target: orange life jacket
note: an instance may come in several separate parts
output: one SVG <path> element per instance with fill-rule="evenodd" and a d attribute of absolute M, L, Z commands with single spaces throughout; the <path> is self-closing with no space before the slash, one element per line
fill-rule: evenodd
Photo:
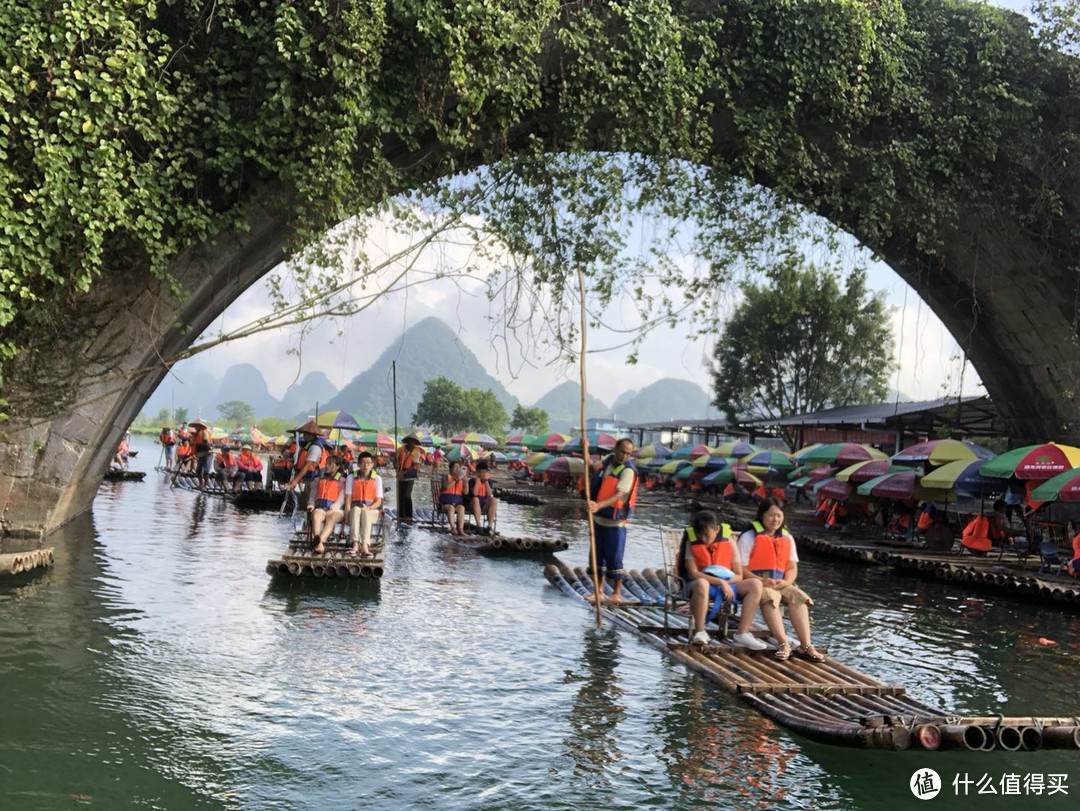
<path fill-rule="evenodd" d="M 191 455 L 193 451 L 191 447 L 188 443 L 184 442 L 179 445 L 176 450 L 176 454 L 178 458 L 187 456 Z"/>
<path fill-rule="evenodd" d="M 176 444 L 176 440 L 171 429 L 167 428 L 163 428 L 159 437 L 160 444 L 170 446 Z"/>
<path fill-rule="evenodd" d="M 303 447 L 294 465 L 294 470 L 300 470 L 305 465 L 308 451 L 312 446 L 318 445 L 322 450 L 319 460 L 315 469 L 306 475 L 312 475 L 320 472 L 324 469 L 329 450 L 325 443 L 316 438 Z"/>
<path fill-rule="evenodd" d="M 409 449 L 403 447 L 398 449 L 397 456 L 397 464 L 399 472 L 405 475 L 406 478 L 415 478 L 418 474 L 418 461 L 419 451 L 417 448 Z"/>
<path fill-rule="evenodd" d="M 917 529 L 921 531 L 926 531 L 935 524 L 935 518 L 934 514 L 924 509 L 920 514 L 917 524 Z"/>
<path fill-rule="evenodd" d="M 782 579 L 786 571 L 790 559 L 792 544 L 792 537 L 785 531 L 779 537 L 773 536 L 759 530 L 746 567 L 759 576 L 777 579 Z"/>
<path fill-rule="evenodd" d="M 329 509 L 336 501 L 340 493 L 343 482 L 341 473 L 337 472 L 331 476 L 324 476 L 319 479 L 316 490 L 315 499 L 315 507 L 321 509 Z"/>
<path fill-rule="evenodd" d="M 216 460 L 217 464 L 223 467 L 233 467 L 237 466 L 237 457 L 232 455 L 231 451 L 227 452 L 216 454 Z"/>
<path fill-rule="evenodd" d="M 629 462 L 623 465 L 615 466 L 609 463 L 602 472 L 599 485 L 596 489 L 595 501 L 604 501 L 614 496 L 618 491 L 618 482 L 623 470 L 629 468 L 633 473 L 633 481 L 627 501 L 625 505 L 621 499 L 616 501 L 612 505 L 597 510 L 595 515 L 610 520 L 625 520 L 629 518 L 636 503 L 637 490 L 639 477 L 633 464 Z"/>
<path fill-rule="evenodd" d="M 450 495 L 463 496 L 465 481 L 460 478 L 455 478 L 448 474 L 443 475 L 443 484 L 439 495 Z"/>
<path fill-rule="evenodd" d="M 377 496 L 377 489 L 374 470 L 367 476 L 362 476 L 358 474 L 354 477 L 351 495 L 352 502 L 368 506 L 374 504 Z"/>
<path fill-rule="evenodd" d="M 487 483 L 477 478 L 470 480 L 470 493 L 475 497 L 482 500 L 487 499 L 490 495 L 490 490 Z"/>
<path fill-rule="evenodd" d="M 250 451 L 245 450 L 241 454 L 237 462 L 239 468 L 246 471 L 262 471 L 262 462 Z"/>
<path fill-rule="evenodd" d="M 986 552 L 990 551 L 994 540 L 1001 540 L 1004 536 L 1002 529 L 998 524 L 999 522 L 985 515 L 979 515 L 972 519 L 964 528 L 961 538 L 961 542 L 964 547 L 977 551 Z"/>
<path fill-rule="evenodd" d="M 192 443 L 197 454 L 208 454 L 211 449 L 211 443 L 208 429 L 203 428 L 196 432 L 192 440 Z"/>
<path fill-rule="evenodd" d="M 686 550 L 689 549 L 699 572 L 709 565 L 719 565 L 731 569 L 733 556 L 732 545 L 730 541 L 731 530 L 729 525 L 725 523 L 721 527 L 717 537 L 711 545 L 707 545 L 703 542 L 699 541 L 693 528 L 689 526 L 685 528 L 678 555 L 677 567 L 679 576 L 685 579 L 688 575 L 688 570 L 686 564 Z"/>

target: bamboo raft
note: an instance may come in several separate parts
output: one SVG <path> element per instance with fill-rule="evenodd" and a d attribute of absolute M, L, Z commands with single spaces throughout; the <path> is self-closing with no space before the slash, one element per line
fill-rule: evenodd
<path fill-rule="evenodd" d="M 443 514 L 429 509 L 414 509 L 413 523 L 421 526 L 429 531 L 445 535 L 456 544 L 478 551 L 487 552 L 532 554 L 547 554 L 568 549 L 569 543 L 563 538 L 508 537 L 497 534 L 492 536 L 479 531 L 473 526 L 466 526 L 466 537 L 452 536 Z"/>
<path fill-rule="evenodd" d="M 246 509 L 280 509 L 285 499 L 286 490 L 275 490 L 257 489 L 255 490 L 241 490 L 234 494 L 232 498 L 234 504 L 238 507 Z"/>
<path fill-rule="evenodd" d="M 296 531 L 291 538 L 286 551 L 281 557 L 268 560 L 266 570 L 269 575 L 308 577 L 380 579 L 385 572 L 384 547 L 391 518 L 384 513 L 382 521 L 374 525 L 370 546 L 374 558 L 364 558 L 348 553 L 351 543 L 347 533 L 336 532 L 324 543 L 325 551 L 321 553 L 314 553 L 312 540 L 305 530 Z"/>
<path fill-rule="evenodd" d="M 142 481 L 145 477 L 147 473 L 140 471 L 133 471 L 110 469 L 104 474 L 103 481 Z"/>
<path fill-rule="evenodd" d="M 508 489 L 496 486 L 493 490 L 494 495 L 499 499 L 508 503 L 529 506 L 540 506 L 548 503 L 546 499 L 524 490 Z"/>
<path fill-rule="evenodd" d="M 808 738 L 827 744 L 877 749 L 958 749 L 971 751 L 1061 749 L 1080 749 L 1080 717 L 963 717 L 907 697 L 905 688 L 880 682 L 829 657 L 820 663 L 794 657 L 782 662 L 774 659 L 769 651 L 754 652 L 724 644 L 690 645 L 688 616 L 667 609 L 666 572 L 649 569 L 630 572 L 623 587 L 638 603 L 603 606 L 602 613 L 614 625 L 629 631 L 691 669 L 718 684 L 770 719 Z M 548 582 L 585 605 L 585 595 L 593 593 L 593 583 L 584 569 L 557 565 L 544 567 Z"/>
<path fill-rule="evenodd" d="M 921 577 L 974 586 L 983 589 L 1007 593 L 1017 597 L 1050 602 L 1062 608 L 1080 609 L 1080 584 L 1072 578 L 1022 574 L 1002 565 L 993 557 L 959 557 L 955 554 L 940 553 L 903 547 L 881 548 L 881 544 L 837 541 L 815 537 L 800 536 L 797 541 L 799 549 L 824 556 L 874 565 L 890 566 L 899 571 Z"/>
<path fill-rule="evenodd" d="M 0 575 L 5 574 L 13 575 L 31 571 L 37 568 L 51 566 L 54 561 L 53 548 L 49 548 L 31 550 L 13 553 L 0 554 Z"/>

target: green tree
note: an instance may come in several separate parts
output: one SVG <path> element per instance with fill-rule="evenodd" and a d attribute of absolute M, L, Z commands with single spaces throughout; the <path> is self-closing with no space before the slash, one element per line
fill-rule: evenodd
<path fill-rule="evenodd" d="M 741 285 L 743 300 L 724 327 L 715 350 L 714 377 L 714 403 L 732 419 L 762 419 L 809 412 L 831 407 L 883 401 L 892 364 L 892 338 L 882 297 L 867 290 L 865 270 L 855 270 L 844 279 L 833 269 L 802 266 L 794 259 L 774 267 L 763 286 L 748 282 Z M 784 436 L 794 449 L 794 433 Z"/>
<path fill-rule="evenodd" d="M 464 430 L 465 393 L 459 385 L 445 377 L 439 377 L 425 382 L 424 392 L 412 417 L 412 422 L 418 425 L 431 426 L 444 435 L 449 435 Z"/>
<path fill-rule="evenodd" d="M 156 421 L 160 426 L 169 425 L 171 417 L 169 410 L 166 408 L 161 408 L 157 414 Z"/>
<path fill-rule="evenodd" d="M 247 425 L 254 422 L 255 414 L 254 408 L 247 403 L 239 400 L 230 400 L 217 406 L 217 411 L 220 418 L 228 427 L 233 428 L 243 425 Z"/>
<path fill-rule="evenodd" d="M 188 420 L 188 412 L 187 408 L 176 408 L 174 413 L 175 419 L 177 425 L 185 425 Z"/>
<path fill-rule="evenodd" d="M 490 389 L 471 388 L 465 391 L 465 416 L 466 425 L 465 429 L 490 434 L 501 434 L 508 418 L 505 408 Z"/>
<path fill-rule="evenodd" d="M 509 421 L 511 428 L 528 434 L 546 434 L 548 430 L 548 414 L 544 409 L 536 407 L 525 407 L 518 403 L 514 409 Z"/>
<path fill-rule="evenodd" d="M 288 431 L 288 429 L 294 427 L 295 423 L 279 417 L 263 417 L 258 420 L 257 427 L 264 433 L 273 438 Z"/>

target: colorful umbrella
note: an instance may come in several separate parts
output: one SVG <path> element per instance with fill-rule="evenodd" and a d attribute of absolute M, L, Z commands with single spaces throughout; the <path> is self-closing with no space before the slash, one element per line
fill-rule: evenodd
<path fill-rule="evenodd" d="M 737 479 L 743 486 L 756 488 L 762 483 L 761 479 L 747 471 L 743 465 L 735 465 L 707 475 L 702 479 L 704 484 L 712 485 L 716 486 L 721 485 L 725 485 Z"/>
<path fill-rule="evenodd" d="M 463 433 L 456 434 L 450 438 L 450 442 L 457 444 L 466 443 L 464 444 L 487 446 L 493 447 L 499 444 L 495 439 L 485 434 L 474 432 Z"/>
<path fill-rule="evenodd" d="M 921 474 L 914 470 L 883 474 L 858 486 L 857 493 L 862 495 L 902 500 L 911 498 L 925 500 L 946 501 L 953 492 L 946 489 L 930 489 L 922 486 L 919 481 Z"/>
<path fill-rule="evenodd" d="M 790 454 L 777 450 L 766 449 L 745 456 L 740 460 L 750 468 L 758 468 L 764 471 L 777 471 L 782 472 L 794 469 L 796 465 Z M 754 470 L 755 474 L 760 471 Z"/>
<path fill-rule="evenodd" d="M 732 457 L 721 457 L 709 455 L 703 455 L 695 458 L 691 461 L 692 466 L 699 469 L 704 468 L 711 471 L 721 469 L 735 464 L 739 461 Z"/>
<path fill-rule="evenodd" d="M 954 461 L 990 460 L 995 457 L 994 452 L 984 447 L 968 442 L 951 439 L 934 439 L 908 446 L 892 456 L 892 460 L 899 463 L 928 462 L 932 465 L 939 465 Z"/>
<path fill-rule="evenodd" d="M 979 469 L 980 475 L 1004 479 L 1015 475 L 1018 479 L 1035 480 L 1047 480 L 1074 467 L 1080 467 L 1080 448 L 1051 442 L 1046 444 L 1026 446 L 1008 451 L 985 463 Z"/>
<path fill-rule="evenodd" d="M 392 451 L 396 449 L 397 443 L 392 436 L 380 433 L 367 432 L 354 437 L 355 441 L 366 446 L 376 446 L 380 452 L 385 451 Z"/>
<path fill-rule="evenodd" d="M 684 459 L 676 459 L 666 463 L 659 468 L 660 473 L 672 475 L 674 474 L 684 467 L 691 466 L 691 461 Z"/>
<path fill-rule="evenodd" d="M 812 468 L 807 475 L 810 480 L 815 482 L 819 482 L 834 476 L 839 469 L 837 466 L 822 466 Z"/>
<path fill-rule="evenodd" d="M 551 451 L 557 450 L 571 438 L 569 436 L 555 432 L 552 432 L 542 439 L 542 446 L 544 450 Z"/>
<path fill-rule="evenodd" d="M 317 415 L 315 421 L 317 425 L 324 428 L 343 429 L 354 431 L 367 431 L 372 432 L 376 431 L 378 427 L 365 420 L 356 418 L 345 410 L 332 410 Z"/>
<path fill-rule="evenodd" d="M 854 443 L 831 443 L 817 448 L 801 456 L 799 460 L 805 463 L 836 464 L 846 466 L 861 461 L 887 458 L 886 454 L 866 445 Z"/>
<path fill-rule="evenodd" d="M 845 501 L 851 496 L 854 487 L 851 483 L 840 481 L 833 477 L 829 477 L 819 482 L 813 488 L 816 493 L 836 500 Z"/>
<path fill-rule="evenodd" d="M 792 454 L 792 458 L 799 462 L 804 462 L 804 457 L 809 453 L 818 448 L 822 447 L 822 443 L 813 443 L 813 444 L 805 446 Z"/>
<path fill-rule="evenodd" d="M 590 450 L 612 451 L 618 439 L 610 434 L 604 433 L 594 434 L 590 433 L 588 436 Z M 580 452 L 582 445 L 582 439 L 580 436 L 567 441 L 561 448 L 562 452 L 575 451 Z"/>
<path fill-rule="evenodd" d="M 674 451 L 671 456 L 672 459 L 693 459 L 704 455 L 706 456 L 712 454 L 712 449 L 705 445 L 700 444 L 692 446 L 686 445 Z"/>
<path fill-rule="evenodd" d="M 671 450 L 661 445 L 653 444 L 648 444 L 639 449 L 636 455 L 638 459 L 643 459 L 660 458 L 665 459 L 671 457 L 672 453 Z"/>
<path fill-rule="evenodd" d="M 477 459 L 479 455 L 478 451 L 468 445 L 463 443 L 458 443 L 451 451 L 447 453 L 446 457 L 448 461 L 463 461 L 467 462 Z"/>
<path fill-rule="evenodd" d="M 720 444 L 711 451 L 713 455 L 725 457 L 743 457 L 749 454 L 754 453 L 760 449 L 756 446 L 744 441 L 731 441 Z"/>
<path fill-rule="evenodd" d="M 577 475 L 585 472 L 585 463 L 581 458 L 573 457 L 555 457 L 547 465 L 546 472 L 551 473 L 559 473 L 573 475 Z"/>
<path fill-rule="evenodd" d="M 925 487 L 943 489 L 951 488 L 969 493 L 982 494 L 1001 492 L 1006 484 L 1002 479 L 984 476 L 979 472 L 984 462 L 977 459 L 973 461 L 958 460 L 944 464 L 922 477 L 919 482 Z"/>
<path fill-rule="evenodd" d="M 1031 494 L 1031 499 L 1037 501 L 1048 501 L 1057 500 L 1065 502 L 1080 502 L 1080 466 L 1063 472 L 1034 488 Z"/>
<path fill-rule="evenodd" d="M 691 476 L 696 474 L 702 476 L 704 476 L 707 471 L 692 466 L 688 466 L 680 469 L 674 476 L 675 479 L 688 480 Z"/>
<path fill-rule="evenodd" d="M 523 442 L 525 435 L 523 434 L 516 434 L 510 436 L 506 438 L 505 446 L 520 446 Z"/>
<path fill-rule="evenodd" d="M 894 465 L 890 459 L 876 459 L 859 462 L 844 468 L 834 475 L 837 479 L 844 482 L 862 483 L 891 472 L 900 472 L 911 469 Z"/>
<path fill-rule="evenodd" d="M 531 468 L 541 463 L 554 457 L 550 454 L 542 452 L 534 453 L 528 456 L 523 460 L 525 465 Z"/>

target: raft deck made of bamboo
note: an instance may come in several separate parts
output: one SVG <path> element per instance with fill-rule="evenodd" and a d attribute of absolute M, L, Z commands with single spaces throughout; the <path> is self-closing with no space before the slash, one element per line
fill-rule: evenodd
<path fill-rule="evenodd" d="M 324 551 L 320 553 L 313 551 L 314 541 L 305 529 L 296 531 L 290 539 L 285 553 L 281 557 L 268 560 L 265 571 L 271 575 L 310 577 L 336 577 L 381 578 L 385 572 L 384 549 L 392 517 L 384 512 L 380 521 L 373 526 L 370 547 L 374 557 L 366 558 L 348 552 L 352 545 L 347 531 L 335 531 L 324 543 Z"/>
<path fill-rule="evenodd" d="M 750 651 L 725 644 L 690 645 L 688 616 L 668 609 L 667 572 L 647 569 L 642 572 L 630 571 L 623 590 L 639 603 L 602 606 L 604 617 L 724 688 L 772 720 L 808 738 L 828 744 L 879 749 L 958 749 L 990 751 L 998 748 L 1009 751 L 1056 748 L 1080 749 L 1080 720 L 1076 717 L 967 717 L 929 706 L 908 696 L 903 687 L 886 684 L 828 657 L 820 663 L 794 656 L 782 662 L 772 657 L 772 651 Z M 557 588 L 582 603 L 593 590 L 592 580 L 582 568 L 571 569 L 562 564 L 546 566 L 544 575 Z"/>
<path fill-rule="evenodd" d="M 478 551 L 506 553 L 547 554 L 568 549 L 570 545 L 564 538 L 508 537 L 497 534 L 489 535 L 470 525 L 466 526 L 466 536 L 455 536 L 451 534 L 445 517 L 442 513 L 427 509 L 414 509 L 412 523 L 419 525 L 428 531 L 444 534 L 455 543 Z"/>
<path fill-rule="evenodd" d="M 146 472 L 125 470 L 110 469 L 104 474 L 103 481 L 141 481 L 146 477 Z"/>
<path fill-rule="evenodd" d="M 47 548 L 30 550 L 12 553 L 0 554 L 0 575 L 7 574 L 13 575 L 31 571 L 37 568 L 51 566 L 55 560 L 52 546 Z"/>

